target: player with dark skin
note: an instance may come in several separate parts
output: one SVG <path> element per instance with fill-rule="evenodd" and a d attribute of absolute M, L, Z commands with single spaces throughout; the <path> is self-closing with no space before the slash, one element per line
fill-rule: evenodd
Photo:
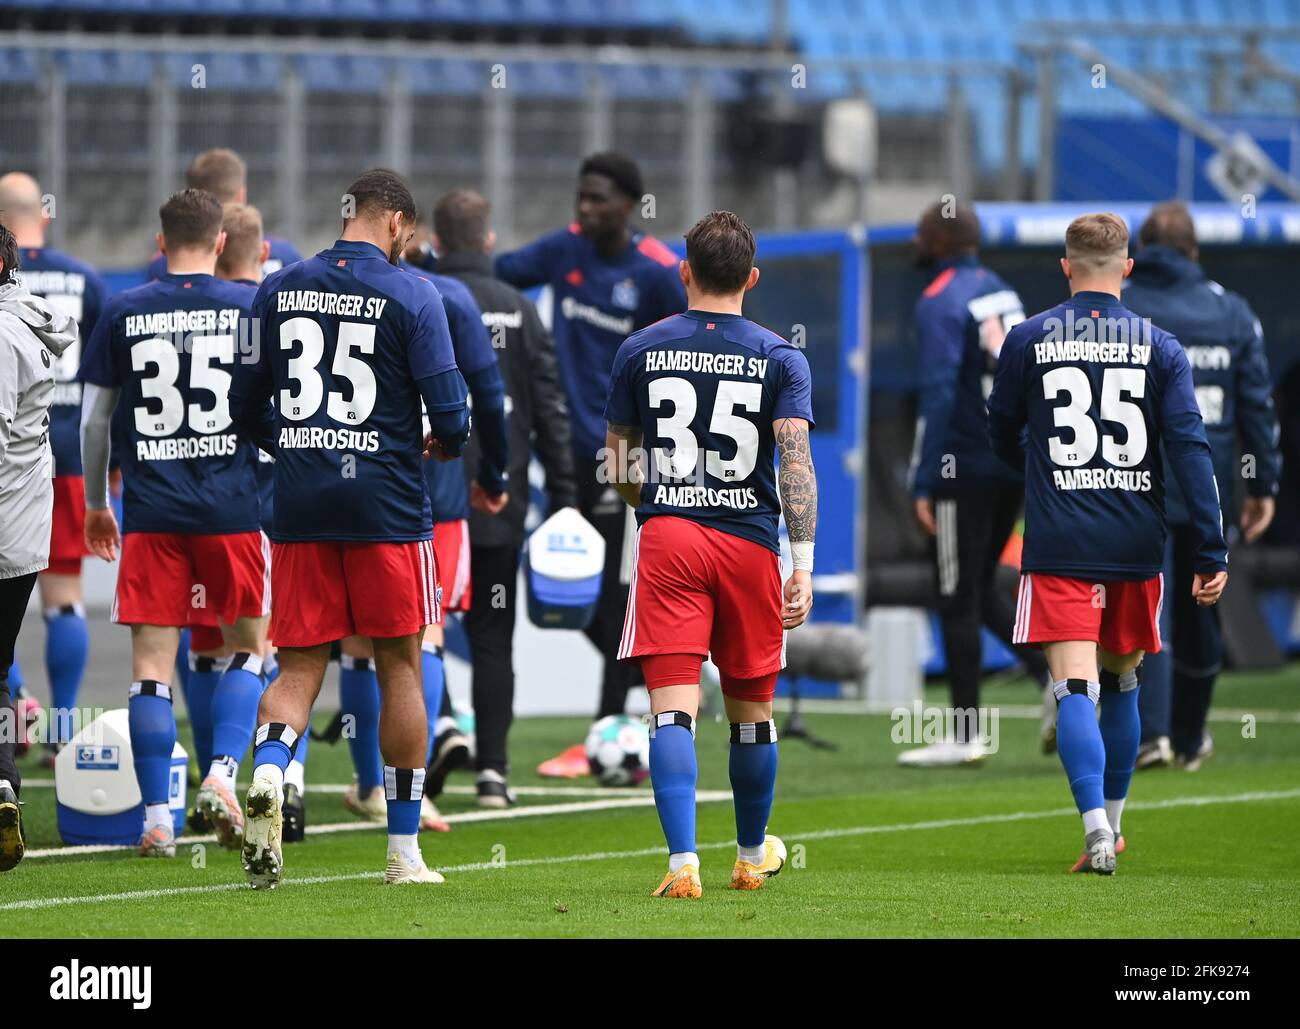
<path fill-rule="evenodd" d="M 944 217 L 945 205 L 937 204 L 923 213 L 912 241 L 915 265 L 925 270 L 952 258 L 977 253 L 980 224 L 968 207 L 954 206 L 952 217 Z M 918 497 L 914 502 L 914 514 L 923 529 L 931 536 L 937 535 L 933 497 Z"/>
<path fill-rule="evenodd" d="M 602 258 L 614 261 L 630 244 L 632 235 L 629 225 L 635 203 L 634 199 L 623 191 L 607 176 L 595 173 L 587 173 L 580 178 L 576 201 L 576 219 L 582 235 L 591 241 Z"/>

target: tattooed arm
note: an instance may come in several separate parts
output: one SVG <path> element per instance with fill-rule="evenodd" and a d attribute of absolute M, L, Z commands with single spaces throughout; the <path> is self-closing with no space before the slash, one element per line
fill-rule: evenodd
<path fill-rule="evenodd" d="M 783 418 L 773 423 L 777 447 L 780 455 L 779 478 L 779 490 L 788 532 L 791 543 L 815 541 L 817 506 L 817 486 L 810 448 L 808 421 L 800 418 Z"/>
<path fill-rule="evenodd" d="M 608 423 L 604 464 L 604 481 L 613 485 L 622 498 L 634 509 L 640 505 L 641 486 L 644 481 L 644 469 L 640 461 L 643 433 L 641 427 Z"/>
<path fill-rule="evenodd" d="M 817 501 L 817 486 L 810 448 L 808 420 L 787 416 L 774 421 L 773 427 L 780 458 L 778 485 L 795 567 L 784 588 L 785 602 L 782 613 L 784 627 L 789 630 L 802 624 L 810 612 L 812 604 L 812 551 L 816 533 Z"/>

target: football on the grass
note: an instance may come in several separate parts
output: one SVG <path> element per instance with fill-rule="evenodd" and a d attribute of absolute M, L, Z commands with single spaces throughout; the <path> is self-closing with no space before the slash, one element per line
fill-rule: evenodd
<path fill-rule="evenodd" d="M 640 719 L 625 715 L 613 715 L 601 719 L 593 724 L 587 736 L 585 748 L 592 773 L 602 785 L 613 786 L 635 785 L 649 776 L 649 735 L 646 726 Z"/>

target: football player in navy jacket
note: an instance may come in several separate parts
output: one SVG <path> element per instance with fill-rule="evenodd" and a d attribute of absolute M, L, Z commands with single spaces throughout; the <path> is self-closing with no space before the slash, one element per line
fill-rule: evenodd
<path fill-rule="evenodd" d="M 731 728 L 730 777 L 735 805 L 737 852 L 731 888 L 752 891 L 780 871 L 787 853 L 780 838 L 766 833 L 777 773 L 776 731 L 771 706 L 778 674 L 785 662 L 785 631 L 801 625 L 810 613 L 818 488 L 808 442 L 813 419 L 809 365 L 799 348 L 742 315 L 744 294 L 759 280 L 753 235 L 743 220 L 729 211 L 714 211 L 687 232 L 687 259 L 680 268 L 691 307 L 630 336 L 617 352 L 607 404 L 606 475 L 637 514 L 636 557 L 619 658 L 639 664 L 651 695 L 650 768 L 656 803 L 669 850 L 669 869 L 654 896 L 697 899 L 701 893 L 695 826 L 696 759 L 694 742 L 702 660 L 708 655 L 717 667 Z M 785 516 L 794 566 L 783 587 L 779 562 L 778 521 Z"/>
<path fill-rule="evenodd" d="M 1139 745 L 1138 670 L 1144 654 L 1161 650 L 1159 615 L 1166 588 L 1161 574 L 1166 536 L 1165 470 L 1172 471 L 1185 500 L 1194 536 L 1191 581 L 1173 584 L 1202 606 L 1216 603 L 1227 581 L 1227 552 L 1213 467 L 1186 354 L 1175 337 L 1125 309 L 1120 300 L 1121 283 L 1131 270 L 1126 223 L 1111 213 L 1076 218 L 1067 231 L 1063 270 L 1071 286 L 1071 299 L 1012 328 L 1003 346 L 989 403 L 989 433 L 994 450 L 1014 466 L 1024 465 L 1026 486 L 1025 538 L 1014 641 L 1044 648 L 1058 705 L 1057 747 L 1086 832 L 1084 850 L 1073 869 L 1112 874 L 1123 845 L 1120 821 Z"/>
<path fill-rule="evenodd" d="M 262 698 L 243 849 L 244 867 L 254 888 L 275 888 L 281 876 L 281 791 L 285 773 L 318 694 L 333 641 L 354 635 L 370 637 L 383 701 L 378 721 L 389 834 L 385 883 L 439 883 L 442 878 L 425 864 L 417 842 L 427 746 L 419 644 L 426 626 L 440 622 L 440 591 L 432 543 L 432 516 L 423 457 L 454 458 L 469 435 L 466 384 L 456 365 L 442 299 L 434 285 L 396 266 L 413 230 L 416 206 L 407 185 L 392 171 L 376 168 L 361 175 L 345 192 L 342 236 L 334 245 L 265 279 L 252 304 L 261 339 L 251 359 L 240 363 L 231 392 L 231 412 L 263 448 L 274 452 L 273 638 L 279 650 L 281 674 Z M 429 435 L 421 427 L 421 400 L 428 414 Z"/>
<path fill-rule="evenodd" d="M 1172 202 L 1155 206 L 1139 231 L 1140 248 L 1123 294 L 1125 306 L 1175 335 L 1187 353 L 1194 387 L 1211 450 L 1226 526 L 1239 522 L 1241 540 L 1248 545 L 1262 535 L 1272 521 L 1280 471 L 1277 423 L 1272 400 L 1272 385 L 1260 323 L 1244 299 L 1207 278 L 1199 265 L 1195 226 L 1185 204 Z M 1136 767 L 1150 767 L 1175 761 L 1182 767 L 1195 771 L 1214 747 L 1205 727 L 1215 680 L 1222 666 L 1223 646 L 1217 608 L 1197 606 L 1180 586 L 1163 613 L 1171 627 L 1170 650 L 1144 663 L 1141 699 L 1142 741 Z M 1174 482 L 1165 496 L 1170 534 L 1164 575 L 1173 583 L 1191 580 L 1195 534 L 1186 505 Z M 1239 519 L 1235 515 L 1239 467 L 1244 497 Z"/>
<path fill-rule="evenodd" d="M 91 552 L 111 561 L 121 552 L 112 619 L 132 630 L 133 672 L 128 710 L 134 764 L 146 811 L 139 852 L 145 856 L 174 856 L 176 843 L 169 802 L 176 727 L 172 709 L 172 679 L 181 628 L 198 624 L 216 631 L 228 653 L 201 704 L 190 694 L 197 724 L 207 715 L 207 766 L 196 804 L 216 829 L 219 844 L 236 849 L 242 841 L 242 808 L 233 794 L 238 763 L 250 743 L 263 682 L 261 672 L 270 602 L 269 542 L 261 530 L 256 479 L 256 446 L 232 419 L 228 393 L 252 298 L 251 287 L 214 278 L 213 271 L 224 242 L 222 207 L 211 194 L 189 188 L 169 198 L 159 210 L 168 271 L 160 278 L 112 297 L 87 345 L 79 374 L 84 387 L 81 439 L 85 474 L 86 542 Z M 124 493 L 122 534 L 107 501 L 110 420 L 121 460 Z"/>

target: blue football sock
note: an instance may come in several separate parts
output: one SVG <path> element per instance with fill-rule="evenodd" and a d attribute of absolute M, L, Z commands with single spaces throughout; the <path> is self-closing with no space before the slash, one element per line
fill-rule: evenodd
<path fill-rule="evenodd" d="M 72 710 L 75 706 L 87 659 L 89 640 L 83 605 L 75 603 L 47 610 L 45 614 L 47 629 L 45 656 L 47 672 L 51 688 L 51 704 L 55 711 L 51 713 L 53 736 L 58 743 L 65 743 L 72 735 Z"/>
<path fill-rule="evenodd" d="M 259 702 L 264 688 L 260 656 L 246 652 L 236 652 L 231 658 L 216 687 L 211 706 L 211 752 L 214 757 L 225 756 L 239 762 L 247 749 L 255 731 Z"/>
<path fill-rule="evenodd" d="M 778 763 L 776 726 L 773 720 L 754 723 L 731 723 L 731 741 L 729 767 L 737 831 L 737 843 L 743 847 L 757 847 L 763 845 L 774 796 Z"/>
<path fill-rule="evenodd" d="M 294 729 L 284 723 L 272 722 L 259 725 L 255 735 L 255 744 L 253 760 L 254 770 L 263 765 L 272 765 L 279 770 L 281 782 L 285 771 L 293 758 L 295 745 L 300 742 Z"/>
<path fill-rule="evenodd" d="M 421 799 L 423 795 L 425 768 L 407 769 L 384 765 L 382 770 L 387 804 L 387 823 L 389 836 L 414 836 L 419 832 Z"/>
<path fill-rule="evenodd" d="M 696 852 L 696 788 L 698 772 L 694 740 L 694 720 L 683 711 L 661 712 L 652 718 L 650 746 L 650 771 L 656 806 L 670 854 Z"/>
<path fill-rule="evenodd" d="M 141 680 L 131 685 L 128 707 L 128 721 L 134 767 L 144 805 L 168 804 L 170 795 L 170 769 L 173 750 L 176 742 L 176 725 L 173 713 L 169 685 L 151 680 Z"/>
<path fill-rule="evenodd" d="M 1139 712 L 1139 688 L 1136 672 L 1117 675 L 1103 671 L 1101 675 L 1101 701 L 1099 727 L 1105 750 L 1105 767 L 1103 788 L 1104 798 L 1108 801 L 1126 799 L 1133 773 L 1141 735 L 1141 720 Z"/>
<path fill-rule="evenodd" d="M 422 678 L 428 727 L 428 751 L 426 757 L 426 766 L 432 758 L 436 735 L 436 726 L 441 709 L 445 685 L 445 668 L 442 647 L 426 643 L 422 647 Z"/>
<path fill-rule="evenodd" d="M 353 720 L 348 742 L 358 782 L 359 795 L 364 796 L 383 783 L 383 762 L 380 751 L 379 734 L 380 692 L 377 678 L 371 659 L 354 657 L 344 654 L 340 661 L 340 694 L 341 710 L 345 718 L 345 736 L 348 730 L 346 719 L 350 716 Z"/>
<path fill-rule="evenodd" d="M 275 653 L 270 653 L 263 659 L 262 668 L 262 673 L 267 685 L 274 682 L 278 677 L 280 673 L 280 667 Z"/>
<path fill-rule="evenodd" d="M 175 661 L 176 679 L 189 708 L 188 679 L 190 669 L 191 633 L 189 628 L 181 628 L 180 633 L 180 640 Z"/>
<path fill-rule="evenodd" d="M 1071 679 L 1054 683 L 1054 691 L 1058 699 L 1057 746 L 1078 810 L 1082 813 L 1104 808 L 1102 784 L 1106 760 L 1105 748 L 1097 725 L 1095 699 L 1099 691 L 1098 684 L 1079 679 Z"/>
<path fill-rule="evenodd" d="M 194 754 L 201 776 L 206 774 L 213 758 L 213 700 L 222 676 L 221 667 L 225 659 L 191 654 L 186 696 L 194 745 Z"/>
<path fill-rule="evenodd" d="M 23 694 L 24 684 L 24 680 L 18 659 L 15 657 L 8 671 L 7 679 L 10 687 L 11 695 L 15 699 Z"/>

